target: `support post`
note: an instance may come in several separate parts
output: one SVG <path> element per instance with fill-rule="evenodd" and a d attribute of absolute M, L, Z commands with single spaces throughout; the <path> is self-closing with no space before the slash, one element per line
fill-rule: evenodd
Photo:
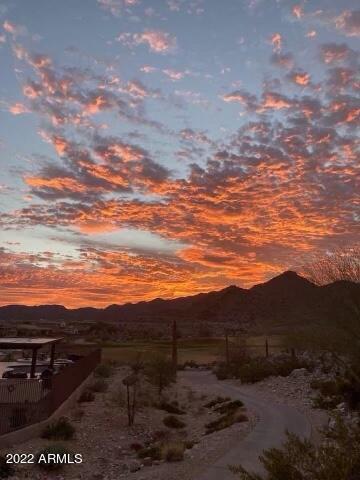
<path fill-rule="evenodd" d="M 32 351 L 32 361 L 31 365 L 30 378 L 35 378 L 36 367 L 37 359 L 37 348 L 34 348 Z"/>
<path fill-rule="evenodd" d="M 265 345 L 265 349 L 266 357 L 269 357 L 269 347 L 268 340 L 266 337 Z"/>

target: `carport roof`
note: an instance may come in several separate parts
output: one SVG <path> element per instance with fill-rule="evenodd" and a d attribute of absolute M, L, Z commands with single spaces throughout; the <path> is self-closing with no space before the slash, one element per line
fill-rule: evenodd
<path fill-rule="evenodd" d="M 35 338 L 15 337 L 0 337 L 0 349 L 30 349 L 34 350 L 48 345 L 60 342 L 64 338 L 47 338 L 39 337 Z"/>

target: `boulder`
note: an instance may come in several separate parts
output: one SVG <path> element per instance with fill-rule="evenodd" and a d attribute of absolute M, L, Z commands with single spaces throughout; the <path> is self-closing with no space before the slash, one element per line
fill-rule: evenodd
<path fill-rule="evenodd" d="M 128 465 L 129 471 L 133 473 L 140 470 L 142 467 L 141 463 L 137 460 L 132 460 Z"/>

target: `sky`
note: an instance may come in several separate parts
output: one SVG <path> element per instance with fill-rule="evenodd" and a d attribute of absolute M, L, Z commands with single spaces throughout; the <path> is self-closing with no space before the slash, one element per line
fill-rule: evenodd
<path fill-rule="evenodd" d="M 359 125 L 360 121 L 360 78 L 359 74 L 360 10 L 356 0 L 123 0 L 0 0 L 0 305 L 59 303 L 69 307 L 96 306 L 189 295 L 235 285 L 247 288 L 341 246 L 350 247 L 359 241 L 360 199 Z"/>

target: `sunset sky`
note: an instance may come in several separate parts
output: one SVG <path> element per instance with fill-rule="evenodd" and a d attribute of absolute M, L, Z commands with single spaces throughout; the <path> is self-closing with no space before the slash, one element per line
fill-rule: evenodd
<path fill-rule="evenodd" d="M 360 94 L 359 62 L 360 10 L 357 0 L 292 1 L 279 0 L 0 0 L 0 303 L 58 303 L 71 307 L 88 305 L 97 306 L 163 297 L 168 298 L 223 288 L 231 284 L 247 287 L 305 263 L 316 252 L 325 252 L 337 246 L 350 246 L 359 240 L 360 200 L 360 161 L 359 150 Z"/>

